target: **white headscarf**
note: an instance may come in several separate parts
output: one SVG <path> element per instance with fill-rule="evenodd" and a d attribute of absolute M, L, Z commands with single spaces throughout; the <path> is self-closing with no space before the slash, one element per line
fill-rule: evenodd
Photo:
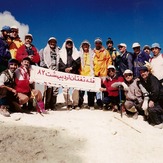
<path fill-rule="evenodd" d="M 67 56 L 66 43 L 67 41 L 71 41 L 73 45 L 72 53 L 72 57 L 74 61 L 75 60 L 79 58 L 80 56 L 79 52 L 75 46 L 72 40 L 73 39 L 67 38 L 69 39 L 66 39 L 62 46 L 61 50 L 59 51 L 59 55 L 62 60 L 64 64 L 67 64 Z"/>

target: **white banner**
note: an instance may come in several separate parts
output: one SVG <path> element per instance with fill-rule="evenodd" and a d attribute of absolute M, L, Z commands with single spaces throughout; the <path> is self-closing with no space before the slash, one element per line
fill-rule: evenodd
<path fill-rule="evenodd" d="M 99 88 L 101 87 L 101 79 L 97 77 L 93 77 L 83 76 L 69 73 L 59 72 L 61 71 L 56 71 L 32 65 L 31 68 L 30 80 L 40 84 L 43 84 L 48 86 L 63 87 L 74 88 L 80 90 L 84 90 L 88 91 L 99 92 Z"/>

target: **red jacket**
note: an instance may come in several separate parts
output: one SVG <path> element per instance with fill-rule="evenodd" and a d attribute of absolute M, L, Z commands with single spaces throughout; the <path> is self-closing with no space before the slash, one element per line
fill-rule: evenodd
<path fill-rule="evenodd" d="M 118 88 L 111 87 L 112 84 L 116 82 L 123 82 L 124 81 L 123 77 L 119 77 L 115 76 L 113 79 L 109 78 L 106 78 L 106 79 L 103 84 L 105 85 L 103 86 L 105 86 L 108 93 L 108 96 L 114 96 L 114 97 L 119 95 Z"/>
<path fill-rule="evenodd" d="M 24 59 L 23 58 L 30 56 L 29 55 L 26 50 L 26 46 L 23 44 L 22 46 L 18 48 L 16 55 L 16 59 L 20 62 Z M 33 57 L 32 61 L 33 63 L 37 63 L 41 60 L 40 59 L 39 53 L 38 53 L 36 48 L 32 45 L 31 51 L 32 49 L 33 53 Z"/>

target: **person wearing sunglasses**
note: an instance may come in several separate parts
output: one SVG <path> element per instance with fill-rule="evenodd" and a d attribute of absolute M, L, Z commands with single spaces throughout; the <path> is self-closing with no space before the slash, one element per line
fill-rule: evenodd
<path fill-rule="evenodd" d="M 23 43 L 20 38 L 19 35 L 19 28 L 16 26 L 11 26 L 10 37 L 10 39 L 8 41 L 9 48 L 11 55 L 11 57 L 15 59 L 16 57 L 17 50 L 21 45 L 22 47 Z"/>

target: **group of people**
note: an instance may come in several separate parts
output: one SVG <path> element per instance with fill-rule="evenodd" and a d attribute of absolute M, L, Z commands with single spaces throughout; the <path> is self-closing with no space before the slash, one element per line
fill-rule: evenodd
<path fill-rule="evenodd" d="M 34 89 L 34 85 L 30 79 L 30 65 L 37 65 L 51 70 L 58 71 L 86 76 L 97 77 L 101 78 L 101 88 L 99 88 L 99 92 L 87 92 L 88 102 L 88 108 L 93 110 L 96 102 L 99 109 L 107 110 L 118 111 L 123 108 L 123 113 L 136 119 L 139 114 L 143 115 L 148 122 L 158 128 L 163 128 L 163 85 L 163 73 L 161 70 L 163 66 L 163 57 L 159 43 L 153 43 L 152 46 L 146 45 L 141 50 L 141 45 L 136 41 L 132 46 L 133 52 L 128 52 L 126 43 L 121 43 L 117 45 L 118 51 L 114 46 L 113 40 L 110 37 L 106 42 L 106 48 L 104 47 L 102 39 L 98 38 L 94 39 L 94 48 L 91 48 L 89 41 L 85 40 L 81 43 L 79 50 L 75 47 L 74 41 L 70 38 L 66 39 L 61 48 L 58 47 L 56 37 L 51 37 L 49 38 L 45 47 L 38 52 L 34 45 L 32 44 L 33 36 L 30 34 L 25 35 L 24 44 L 20 39 L 18 34 L 19 30 L 16 26 L 9 27 L 7 26 L 3 26 L 1 31 L 2 35 L 0 39 L 0 106 L 0 113 L 6 116 L 9 116 L 9 112 L 14 110 L 18 111 L 27 110 L 32 106 L 30 99 L 35 97 L 38 102 L 42 100 L 42 95 L 40 91 Z M 63 88 L 63 94 L 67 108 L 68 109 L 79 109 L 83 106 L 85 91 L 73 89 L 73 92 L 69 93 L 69 88 Z M 57 99 L 58 91 L 59 91 L 58 87 L 49 87 L 47 85 L 44 93 L 45 103 L 45 110 L 56 110 Z M 119 103 L 122 103 L 121 108 L 120 107 Z"/>

